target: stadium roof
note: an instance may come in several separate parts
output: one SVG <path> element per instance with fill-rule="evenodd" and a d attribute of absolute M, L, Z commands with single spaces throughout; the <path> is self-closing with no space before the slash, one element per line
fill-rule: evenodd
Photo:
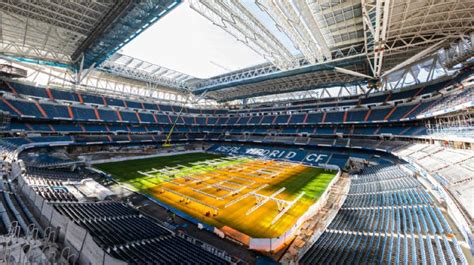
<path fill-rule="evenodd" d="M 31 58 L 67 65 L 86 68 L 99 64 L 175 7 L 182 0 L 159 0 L 137 1 L 130 0 L 112 1 L 62 1 L 58 0 L 42 1 L 22 1 L 9 0 L 0 2 L 1 18 L 1 54 Z"/>
<path fill-rule="evenodd" d="M 216 24 L 229 31 L 240 29 L 242 40 L 269 59 L 269 64 L 227 74 L 206 80 L 197 86 L 195 92 L 200 93 L 207 92 L 208 96 L 220 99 L 245 98 L 251 96 L 335 86 L 354 83 L 364 83 L 371 79 L 377 80 L 411 62 L 422 59 L 432 54 L 455 39 L 472 32 L 474 25 L 474 2 L 467 0 L 440 1 L 380 0 L 352 0 L 342 1 L 326 0 L 322 1 L 302 0 L 285 1 L 257 0 L 257 4 L 263 12 L 270 16 L 279 29 L 285 33 L 300 52 L 299 56 L 289 56 L 261 27 L 242 6 L 237 5 L 232 1 L 223 1 L 218 7 L 208 0 L 192 1 L 193 7 Z"/>
<path fill-rule="evenodd" d="M 2 35 L 0 54 L 75 66 L 79 70 L 94 66 L 110 74 L 154 84 L 178 91 L 189 92 L 221 101 L 339 86 L 358 85 L 373 81 L 383 81 L 390 74 L 395 74 L 402 69 L 436 54 L 442 48 L 446 48 L 460 39 L 465 40 L 472 46 L 472 34 L 474 27 L 474 2 L 470 0 L 450 0 L 446 1 L 424 0 L 417 1 L 407 0 L 274 0 L 234 1 L 190 0 L 186 4 L 192 9 L 266 60 L 265 63 L 209 78 L 198 78 L 161 66 L 159 62 L 151 62 L 146 58 L 140 59 L 116 52 L 182 1 L 87 1 L 83 2 L 54 0 L 25 2 L 11 0 L 0 3 Z"/>

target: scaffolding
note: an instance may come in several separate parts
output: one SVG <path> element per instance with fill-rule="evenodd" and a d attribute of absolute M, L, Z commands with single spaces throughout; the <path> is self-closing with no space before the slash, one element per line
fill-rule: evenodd
<path fill-rule="evenodd" d="M 429 120 L 424 124 L 427 129 L 427 133 L 431 136 L 440 137 L 450 137 L 454 136 L 459 137 L 474 138 L 474 108 L 469 108 L 458 112 L 447 115 L 435 117 L 433 120 Z"/>

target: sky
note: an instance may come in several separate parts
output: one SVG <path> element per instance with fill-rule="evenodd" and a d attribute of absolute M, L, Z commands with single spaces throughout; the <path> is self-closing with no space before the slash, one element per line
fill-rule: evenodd
<path fill-rule="evenodd" d="M 233 71 L 265 62 L 265 59 L 227 33 L 216 26 L 190 8 L 188 3 L 186 2 L 181 4 L 124 47 L 121 52 L 130 56 L 200 78 L 206 78 L 225 73 L 228 69 Z"/>
<path fill-rule="evenodd" d="M 259 64 L 267 61 L 244 44 L 220 28 L 214 25 L 208 20 L 190 8 L 189 4 L 186 0 L 125 46 L 120 52 L 130 56 L 200 78 L 207 78 Z M 243 0 L 251 12 L 261 17 L 261 22 L 279 38 L 287 47 L 292 45 L 286 36 L 277 30 L 270 18 L 265 15 L 251 0 Z"/>

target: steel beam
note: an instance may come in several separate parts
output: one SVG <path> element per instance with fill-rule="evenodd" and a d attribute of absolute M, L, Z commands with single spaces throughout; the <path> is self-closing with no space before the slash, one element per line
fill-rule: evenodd
<path fill-rule="evenodd" d="M 404 67 L 408 66 L 430 55 L 435 52 L 441 48 L 444 43 L 448 40 L 444 39 L 434 44 L 419 52 L 407 59 L 390 69 L 385 71 L 383 75 L 380 77 L 384 77 L 394 72 L 399 70 Z"/>
<path fill-rule="evenodd" d="M 317 55 L 317 50 L 315 50 L 315 46 L 311 43 L 310 38 L 305 35 L 306 31 L 298 31 L 297 28 L 300 22 L 289 2 L 284 1 L 282 2 L 280 1 L 276 2 L 272 0 L 256 0 L 256 4 L 273 19 L 279 29 L 281 29 L 289 38 L 293 43 L 298 50 L 300 50 L 306 60 L 312 64 L 318 61 Z"/>
<path fill-rule="evenodd" d="M 308 1 L 302 0 L 297 0 L 294 2 L 301 13 L 301 16 L 305 23 L 308 27 L 311 34 L 317 44 L 318 44 L 320 51 L 326 59 L 330 60 L 332 57 L 331 52 L 327 43 L 314 16 L 311 11 L 309 5 Z"/>
<path fill-rule="evenodd" d="M 294 67 L 294 59 L 288 49 L 253 16 L 242 4 L 237 1 L 219 1 L 215 2 L 206 0 L 191 1 L 191 7 L 197 12 L 213 23 L 233 36 L 260 55 L 277 66 L 282 69 L 288 69 Z"/>

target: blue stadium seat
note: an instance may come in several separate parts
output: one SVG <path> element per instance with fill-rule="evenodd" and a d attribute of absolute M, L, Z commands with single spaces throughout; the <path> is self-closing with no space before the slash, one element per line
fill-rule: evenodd
<path fill-rule="evenodd" d="M 132 125 L 129 126 L 131 132 L 139 133 L 146 132 L 146 130 L 144 126 Z"/>
<path fill-rule="evenodd" d="M 12 121 L 9 128 L 6 128 L 7 132 L 8 130 L 15 131 L 26 131 L 30 130 L 26 125 L 25 123 L 20 122 Z"/>
<path fill-rule="evenodd" d="M 104 105 L 104 101 L 102 97 L 100 96 L 93 95 L 89 94 L 82 94 L 81 92 L 81 96 L 84 102 L 86 103 L 90 103 L 100 105 Z"/>
<path fill-rule="evenodd" d="M 105 121 L 114 122 L 120 121 L 115 110 L 109 109 L 99 108 L 98 110 L 100 118 Z"/>
<path fill-rule="evenodd" d="M 384 108 L 373 108 L 368 118 L 368 121 L 382 121 L 386 118 L 384 117 L 387 116 L 392 108 L 382 107 Z"/>
<path fill-rule="evenodd" d="M 125 101 L 126 104 L 128 108 L 138 109 L 142 109 L 142 106 L 140 102 L 132 101 Z"/>
<path fill-rule="evenodd" d="M 197 125 L 203 126 L 206 125 L 206 119 L 207 118 L 198 116 L 197 118 L 196 116 L 196 121 Z M 215 118 L 214 122 L 215 124 L 215 120 L 216 120 Z M 209 120 L 208 121 L 209 123 Z"/>
<path fill-rule="evenodd" d="M 322 120 L 323 114 L 320 112 L 316 113 L 309 113 L 306 122 L 308 124 L 317 124 L 321 122 Z"/>
<path fill-rule="evenodd" d="M 135 112 L 125 111 L 120 111 L 120 114 L 122 118 L 122 121 L 126 122 L 135 123 L 139 123 L 139 121 Z"/>
<path fill-rule="evenodd" d="M 84 124 L 82 125 L 87 132 L 106 132 L 108 131 L 106 127 L 104 125 L 94 124 Z"/>
<path fill-rule="evenodd" d="M 4 99 L 6 100 L 15 108 L 20 111 L 24 115 L 30 116 L 38 118 L 42 118 L 43 117 L 39 110 L 33 102 L 17 99 Z M 2 110 L 5 110 L 3 106 L 2 105 Z M 11 112 L 9 113 L 15 114 L 15 112 Z M 10 110 L 12 109 L 10 108 L 6 108 Z"/>
<path fill-rule="evenodd" d="M 170 105 L 161 105 L 160 103 L 159 108 L 160 111 L 169 112 L 173 112 L 173 110 Z"/>
<path fill-rule="evenodd" d="M 228 123 L 230 118 L 231 117 L 219 117 L 218 119 L 217 117 L 215 124 L 218 125 L 224 125 Z M 209 120 L 208 125 L 209 125 L 213 124 L 211 123 L 211 119 L 209 116 Z M 234 125 L 236 120 L 235 118 Z"/>
<path fill-rule="evenodd" d="M 156 117 L 157 115 L 158 123 L 161 124 L 168 124 L 172 123 L 168 117 L 168 115 L 162 114 L 157 114 Z"/>
<path fill-rule="evenodd" d="M 148 103 L 144 102 L 143 105 L 144 105 L 145 109 L 150 110 L 158 110 L 157 105 L 155 104 Z"/>
<path fill-rule="evenodd" d="M 59 100 L 63 100 L 79 102 L 79 100 L 76 94 L 72 92 L 59 90 L 57 89 L 50 89 L 52 95 L 54 99 Z"/>
<path fill-rule="evenodd" d="M 290 116 L 285 114 L 281 115 L 279 115 L 275 121 L 276 124 L 288 124 L 288 123 Z"/>
<path fill-rule="evenodd" d="M 71 106 L 72 111 L 74 118 L 74 119 L 81 120 L 97 120 L 97 118 L 93 109 L 89 107 L 81 106 L 82 107 L 76 106 Z"/>
<path fill-rule="evenodd" d="M 406 127 L 395 126 L 391 126 L 389 127 L 383 126 L 383 128 L 382 126 L 378 132 L 380 134 L 386 134 L 401 135 L 404 130 L 406 130 Z"/>
<path fill-rule="evenodd" d="M 140 117 L 141 122 L 144 123 L 155 123 L 155 120 L 152 114 L 151 113 L 139 112 L 138 113 Z"/>
<path fill-rule="evenodd" d="M 175 123 L 177 124 L 184 125 L 185 123 L 182 116 L 169 115 L 169 119 L 171 120 L 171 124 Z"/>
<path fill-rule="evenodd" d="M 45 103 L 41 103 L 40 105 L 46 113 L 49 118 L 54 119 L 70 119 L 69 113 L 67 108 L 65 105 L 53 104 Z"/>
<path fill-rule="evenodd" d="M 306 252 L 298 264 L 338 264 L 344 261 L 350 264 L 400 264 L 435 264 L 439 262 L 453 264 L 467 264 L 458 244 L 455 238 L 450 242 L 445 235 L 450 229 L 440 210 L 432 204 L 432 200 L 416 179 L 395 165 L 380 165 L 365 168 L 359 173 L 352 177 L 349 193 L 341 208 L 328 227 L 314 244 Z M 334 153 L 329 163 L 336 157 Z"/>
<path fill-rule="evenodd" d="M 348 111 L 347 118 L 346 122 L 360 122 L 364 121 L 365 117 L 367 113 L 367 110 L 355 110 L 353 111 Z"/>
<path fill-rule="evenodd" d="M 325 122 L 330 123 L 341 123 L 343 122 L 344 112 L 327 112 L 327 113 L 326 117 Z"/>
<path fill-rule="evenodd" d="M 395 121 L 393 120 L 399 120 L 403 118 L 404 114 L 405 114 L 414 107 L 412 106 L 414 105 L 399 105 L 401 106 L 397 106 L 394 112 L 390 115 L 389 120 Z"/>
<path fill-rule="evenodd" d="M 118 124 L 110 124 L 112 125 L 107 125 L 107 127 L 108 127 L 110 131 L 115 132 L 129 132 L 128 128 L 124 125 Z"/>
<path fill-rule="evenodd" d="M 316 134 L 319 135 L 334 135 L 334 128 L 328 127 L 318 127 L 316 131 Z"/>
<path fill-rule="evenodd" d="M 81 127 L 75 124 L 69 123 L 64 123 L 60 124 L 56 124 L 52 125 L 55 130 L 59 132 L 80 132 L 82 131 Z"/>
<path fill-rule="evenodd" d="M 272 124 L 272 123 L 275 118 L 275 116 L 270 115 L 266 114 L 268 115 L 264 115 L 263 120 L 262 118 L 261 124 Z"/>
<path fill-rule="evenodd" d="M 13 108 L 12 108 L 2 100 L 0 100 L 0 110 L 4 111 L 8 113 L 12 116 L 18 116 L 18 115 Z"/>
<path fill-rule="evenodd" d="M 30 126 L 33 131 L 40 132 L 51 132 L 52 130 L 50 126 L 47 125 L 49 124 L 39 123 L 29 123 L 28 125 Z"/>
<path fill-rule="evenodd" d="M 106 100 L 107 104 L 111 106 L 125 107 L 124 101 L 120 99 L 112 98 L 107 97 Z"/>
<path fill-rule="evenodd" d="M 251 116 L 247 123 L 245 124 L 252 125 L 259 125 L 261 120 L 263 119 L 263 116 Z M 239 123 L 240 124 L 241 124 L 240 120 Z"/>
<path fill-rule="evenodd" d="M 383 102 L 386 100 L 387 96 L 385 93 L 384 95 L 370 96 L 366 98 L 361 99 L 361 104 L 371 104 Z"/>
<path fill-rule="evenodd" d="M 184 119 L 184 124 L 187 125 L 195 125 L 195 117 L 189 116 L 182 116 L 183 121 Z"/>
<path fill-rule="evenodd" d="M 354 131 L 353 132 L 354 135 L 375 135 L 375 131 L 379 128 L 375 127 L 355 127 Z"/>
<path fill-rule="evenodd" d="M 44 98 L 48 98 L 48 95 L 45 88 L 33 86 L 28 85 L 19 83 L 10 83 L 11 86 L 13 86 L 18 94 L 22 94 L 27 95 Z"/>
<path fill-rule="evenodd" d="M 295 114 L 291 115 L 290 119 L 289 124 L 301 124 L 303 123 L 306 116 L 305 114 Z"/>

